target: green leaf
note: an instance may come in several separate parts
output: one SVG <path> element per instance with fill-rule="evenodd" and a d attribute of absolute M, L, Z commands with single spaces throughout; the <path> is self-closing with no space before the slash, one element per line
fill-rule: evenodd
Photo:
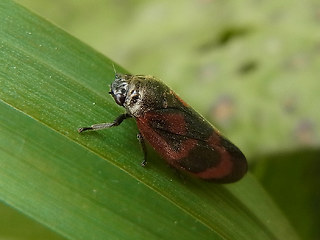
<path fill-rule="evenodd" d="M 51 240 L 65 240 L 65 238 L 58 234 L 52 231 L 49 231 L 48 228 L 36 221 L 31 219 L 7 205 L 0 202 L 0 210 L 1 214 L 0 221 L 0 231 L 1 239 L 12 239 L 19 240 L 17 239 L 26 240 L 30 239 L 35 240 L 44 240 L 42 239 Z"/>
<path fill-rule="evenodd" d="M 186 178 L 182 179 L 152 151 L 147 168 L 141 168 L 142 153 L 135 137 L 137 129 L 133 120 L 128 120 L 119 127 L 104 131 L 78 134 L 76 130 L 80 126 L 112 120 L 123 112 L 106 93 L 114 75 L 111 61 L 61 30 L 11 1 L 3 0 L 0 4 L 0 19 L 1 23 L 0 36 L 0 113 L 0 199 L 6 203 L 70 239 L 245 239 L 297 239 L 297 236 L 282 214 L 250 173 L 238 183 L 227 185 L 218 185 L 195 179 Z M 116 66 L 117 71 L 121 71 L 120 67 Z"/>
<path fill-rule="evenodd" d="M 318 227 L 320 223 L 319 207 L 320 197 L 319 191 L 320 187 L 320 178 L 319 174 L 320 168 L 319 158 L 320 154 L 320 149 L 302 149 L 291 152 L 286 152 L 270 155 L 272 156 L 263 156 L 257 157 L 257 162 L 259 162 L 253 169 L 254 172 L 268 192 L 272 195 L 274 199 L 279 205 L 284 213 L 292 220 L 292 224 L 296 230 L 303 239 L 320 239 L 320 230 Z"/>

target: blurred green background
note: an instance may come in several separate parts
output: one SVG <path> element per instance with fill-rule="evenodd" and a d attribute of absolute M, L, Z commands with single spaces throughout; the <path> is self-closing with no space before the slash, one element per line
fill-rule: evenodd
<path fill-rule="evenodd" d="M 21 4 L 57 25 L 118 63 L 132 73 L 155 75 L 172 87 L 184 99 L 219 128 L 228 137 L 243 150 L 250 162 L 250 169 L 262 183 L 288 218 L 302 239 L 320 239 L 320 162 L 320 130 L 319 92 L 320 87 L 320 2 L 316 0 L 300 1 L 254 0 L 236 1 L 214 0 L 172 1 L 76 0 L 16 0 Z M 16 218 L 18 223 L 23 217 L 2 205 L 4 216 Z M 0 224 L 0 233 L 8 230 L 5 224 Z M 21 232 L 27 224 L 21 220 Z M 53 233 L 48 239 L 59 239 Z M 34 227 L 41 232 L 41 227 Z"/>

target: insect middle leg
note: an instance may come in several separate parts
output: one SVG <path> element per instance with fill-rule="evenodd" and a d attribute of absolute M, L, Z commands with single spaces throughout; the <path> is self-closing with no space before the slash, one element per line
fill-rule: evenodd
<path fill-rule="evenodd" d="M 84 131 L 92 130 L 92 131 L 105 129 L 120 125 L 123 121 L 124 120 L 131 117 L 131 115 L 127 113 L 123 114 L 122 114 L 116 118 L 113 122 L 109 123 L 105 123 L 95 124 L 88 127 L 82 127 L 78 128 L 78 132 L 80 133 Z"/>
<path fill-rule="evenodd" d="M 137 138 L 139 140 L 144 156 L 144 158 L 142 162 L 141 161 L 141 166 L 145 167 L 147 163 L 146 157 L 147 159 L 147 154 L 145 142 L 143 137 L 141 133 L 139 132 L 138 131 Z"/>

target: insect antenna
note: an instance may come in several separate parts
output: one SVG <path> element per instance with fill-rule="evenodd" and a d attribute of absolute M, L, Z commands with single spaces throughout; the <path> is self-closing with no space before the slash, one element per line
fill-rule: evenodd
<path fill-rule="evenodd" d="M 117 74 L 114 63 L 112 61 L 112 64 L 115 75 Z"/>

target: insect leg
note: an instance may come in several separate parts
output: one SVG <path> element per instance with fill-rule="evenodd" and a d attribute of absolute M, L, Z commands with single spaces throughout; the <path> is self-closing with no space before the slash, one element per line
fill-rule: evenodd
<path fill-rule="evenodd" d="M 145 142 L 143 137 L 141 133 L 139 132 L 138 131 L 137 138 L 140 143 L 144 156 L 144 158 L 142 162 L 141 161 L 141 166 L 145 167 L 147 163 L 146 156 L 147 158 L 147 154 Z"/>
<path fill-rule="evenodd" d="M 84 127 L 78 128 L 78 132 L 80 133 L 84 131 L 91 130 L 100 130 L 104 129 L 109 128 L 120 125 L 122 122 L 124 120 L 131 117 L 131 115 L 127 113 L 123 114 L 122 114 L 116 118 L 113 122 L 109 123 L 105 123 L 95 124 L 88 127 Z"/>

